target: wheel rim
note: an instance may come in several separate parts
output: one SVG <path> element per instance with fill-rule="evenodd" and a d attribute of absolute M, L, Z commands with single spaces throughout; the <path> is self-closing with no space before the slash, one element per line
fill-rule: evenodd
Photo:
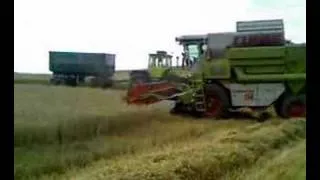
<path fill-rule="evenodd" d="M 304 104 L 300 103 L 294 103 L 296 104 L 292 104 L 289 108 L 289 112 L 288 113 L 290 117 L 304 117 L 306 112 L 306 108 Z"/>
<path fill-rule="evenodd" d="M 222 103 L 220 99 L 216 96 L 211 96 L 207 98 L 206 109 L 206 115 L 210 117 L 217 117 L 220 113 L 222 109 Z"/>

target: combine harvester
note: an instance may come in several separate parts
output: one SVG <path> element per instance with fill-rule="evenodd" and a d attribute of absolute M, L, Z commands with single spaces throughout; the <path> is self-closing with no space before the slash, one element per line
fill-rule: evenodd
<path fill-rule="evenodd" d="M 183 36 L 175 39 L 184 47 L 184 52 L 189 57 L 192 55 L 195 61 L 192 67 L 179 68 L 175 67 L 168 68 L 163 73 L 161 78 L 145 78 L 145 81 L 137 81 L 128 89 L 126 100 L 128 104 L 134 104 L 138 105 L 155 103 L 164 100 L 170 100 L 175 101 L 175 106 L 171 111 L 177 113 L 189 113 L 214 118 L 221 118 L 231 114 L 229 112 L 237 112 L 243 109 L 249 109 L 253 112 L 258 115 L 259 119 L 264 116 L 267 108 L 273 105 L 277 115 L 283 118 L 298 117 L 305 117 L 306 113 L 306 101 L 305 97 L 306 75 L 306 45 L 289 43 L 285 40 L 283 20 L 263 20 L 259 21 L 247 21 L 237 22 L 237 32 L 225 33 L 214 33 L 205 35 L 189 36 Z M 181 68 L 190 73 L 181 73 Z M 144 74 L 149 74 L 147 69 Z"/>

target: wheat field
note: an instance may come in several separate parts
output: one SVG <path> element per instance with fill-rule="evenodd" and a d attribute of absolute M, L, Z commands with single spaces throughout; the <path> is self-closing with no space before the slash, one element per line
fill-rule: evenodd
<path fill-rule="evenodd" d="M 21 84 L 15 83 L 14 88 L 14 179 L 42 179 L 109 180 L 140 180 L 144 179 L 165 180 L 188 179 L 192 180 L 227 179 L 252 180 L 305 179 L 305 142 L 306 124 L 304 119 L 298 120 L 282 120 L 274 117 L 263 123 L 248 119 L 230 119 L 226 120 L 196 119 L 189 117 L 174 116 L 168 113 L 172 103 L 168 102 L 163 102 L 149 106 L 129 106 L 121 101 L 126 92 L 122 90 L 108 90 L 80 87 L 74 88 L 70 87 L 27 84 Z"/>

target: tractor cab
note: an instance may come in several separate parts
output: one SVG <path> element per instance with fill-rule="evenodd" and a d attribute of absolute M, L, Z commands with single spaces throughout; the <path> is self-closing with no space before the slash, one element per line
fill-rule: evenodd
<path fill-rule="evenodd" d="M 165 51 L 156 51 L 156 53 L 153 53 L 149 54 L 148 69 L 150 75 L 154 78 L 161 78 L 164 72 L 171 68 L 172 66 L 172 55 L 169 54 Z"/>
<path fill-rule="evenodd" d="M 151 68 L 168 68 L 172 66 L 172 55 L 167 54 L 167 52 L 165 51 L 157 51 L 157 52 L 153 54 L 154 53 L 149 54 L 149 62 L 148 67 Z"/>

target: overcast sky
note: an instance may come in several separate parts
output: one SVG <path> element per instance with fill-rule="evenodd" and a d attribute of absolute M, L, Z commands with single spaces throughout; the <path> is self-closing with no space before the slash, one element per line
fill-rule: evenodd
<path fill-rule="evenodd" d="M 147 67 L 147 53 L 160 49 L 179 54 L 181 49 L 175 42 L 175 37 L 187 34 L 203 34 L 211 32 L 235 31 L 235 22 L 242 20 L 275 19 L 284 18 L 285 24 L 286 38 L 298 43 L 306 41 L 306 5 L 305 0 L 189 0 L 14 0 L 14 72 L 48 73 L 48 51 L 52 50 L 61 51 L 101 52 L 117 54 L 116 69 L 134 69 Z"/>

